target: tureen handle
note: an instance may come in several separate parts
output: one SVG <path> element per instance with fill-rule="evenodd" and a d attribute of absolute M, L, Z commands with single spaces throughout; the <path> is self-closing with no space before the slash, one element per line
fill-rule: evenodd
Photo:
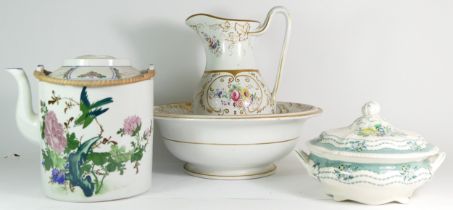
<path fill-rule="evenodd" d="M 309 155 L 301 149 L 302 150 L 295 149 L 294 151 L 297 157 L 305 168 L 310 176 L 313 176 L 313 169 L 309 162 Z"/>
<path fill-rule="evenodd" d="M 289 43 L 291 27 L 291 18 L 288 11 L 285 7 L 280 6 L 276 6 L 271 9 L 268 13 L 265 20 L 262 24 L 258 26 L 256 31 L 251 31 L 247 34 L 256 35 L 262 35 L 268 28 L 269 24 L 272 20 L 273 15 L 277 13 L 281 14 L 285 17 L 286 23 L 286 28 L 285 35 L 281 52 L 276 79 L 272 93 L 271 98 L 272 96 L 272 102 L 276 102 L 276 94 L 278 90 L 282 71 L 283 70 L 286 56 L 287 48 Z"/>
<path fill-rule="evenodd" d="M 446 154 L 445 152 L 441 152 L 429 158 L 431 170 L 431 174 L 434 174 L 437 170 L 439 167 L 443 162 L 445 160 Z"/>

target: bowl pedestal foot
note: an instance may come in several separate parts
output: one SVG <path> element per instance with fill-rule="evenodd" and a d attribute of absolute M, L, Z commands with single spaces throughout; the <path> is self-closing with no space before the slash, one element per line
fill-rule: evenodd
<path fill-rule="evenodd" d="M 209 179 L 228 180 L 238 180 L 255 179 L 269 176 L 275 173 L 276 168 L 277 168 L 275 164 L 272 164 L 257 168 L 245 169 L 219 169 L 202 166 L 191 164 L 189 163 L 185 163 L 184 168 L 185 172 L 192 176 Z"/>

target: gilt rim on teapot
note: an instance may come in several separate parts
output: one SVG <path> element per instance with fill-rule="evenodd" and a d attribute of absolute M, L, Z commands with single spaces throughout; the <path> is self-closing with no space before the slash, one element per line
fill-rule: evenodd
<path fill-rule="evenodd" d="M 46 70 L 43 65 L 38 65 L 37 69 L 34 72 L 34 76 L 39 80 L 45 82 L 62 85 L 76 86 L 99 87 L 121 85 L 139 82 L 153 78 L 155 75 L 154 65 L 150 65 L 147 70 L 140 71 L 131 66 L 129 60 L 125 59 L 118 59 L 114 57 L 106 55 L 84 55 L 71 59 L 64 60 L 64 65 L 60 67 L 56 70 L 51 72 Z"/>
<path fill-rule="evenodd" d="M 109 86 L 122 85 L 143 81 L 151 79 L 155 76 L 155 70 L 150 70 L 145 73 L 131 78 L 115 80 L 97 81 L 81 81 L 67 80 L 54 78 L 50 77 L 45 73 L 41 71 L 34 71 L 34 75 L 38 80 L 50 83 L 62 85 L 75 86 L 99 87 Z"/>

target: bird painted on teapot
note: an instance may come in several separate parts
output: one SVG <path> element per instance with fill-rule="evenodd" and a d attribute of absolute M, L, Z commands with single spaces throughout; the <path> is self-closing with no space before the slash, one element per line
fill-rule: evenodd
<path fill-rule="evenodd" d="M 186 22 L 192 29 L 196 31 L 201 38 L 206 52 L 206 68 L 193 98 L 192 109 L 195 114 L 216 115 L 242 115 L 273 114 L 276 110 L 276 96 L 285 59 L 291 28 L 291 20 L 286 9 L 282 7 L 274 7 L 269 12 L 263 24 L 253 20 L 235 19 L 222 18 L 206 14 L 195 14 L 187 18 Z M 255 36 L 263 34 L 267 29 L 272 19 L 273 15 L 278 13 L 283 15 L 286 19 L 286 32 L 279 63 L 277 77 L 272 92 L 267 88 L 255 63 L 251 39 Z"/>

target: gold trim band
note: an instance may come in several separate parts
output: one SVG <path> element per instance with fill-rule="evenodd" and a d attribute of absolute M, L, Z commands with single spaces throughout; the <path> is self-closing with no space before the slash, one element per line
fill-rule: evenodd
<path fill-rule="evenodd" d="M 176 103 L 161 105 L 154 106 L 154 118 L 160 118 L 167 119 L 172 118 L 172 119 L 195 120 L 193 119 L 202 120 L 267 120 L 279 118 L 284 119 L 294 119 L 294 118 L 298 119 L 312 117 L 320 114 L 324 111 L 321 108 L 305 104 L 295 103 L 301 105 L 308 107 L 306 109 L 293 112 L 285 113 L 270 114 L 258 115 L 243 115 L 245 116 L 229 115 L 222 116 L 214 115 L 199 115 L 192 113 L 191 108 L 191 102 L 182 102 L 180 103 Z M 188 106 L 187 110 L 191 110 L 187 113 L 185 112 L 183 113 L 172 113 L 163 111 L 159 111 L 159 108 L 165 106 L 173 106 L 171 105 L 178 106 Z M 278 102 L 281 103 L 291 103 L 289 102 Z"/>
<path fill-rule="evenodd" d="M 213 143 L 208 143 L 192 142 L 169 139 L 164 137 L 161 137 L 165 140 L 180 143 L 190 144 L 207 145 L 224 146 L 248 146 L 259 145 L 274 144 L 279 143 L 283 143 L 296 140 L 299 137 L 286 140 L 271 142 L 255 143 L 237 144 L 231 144 Z"/>
<path fill-rule="evenodd" d="M 235 76 L 236 75 L 243 72 L 254 72 L 259 73 L 259 70 L 257 69 L 237 69 L 233 70 L 207 70 L 203 73 L 221 73 L 219 72 L 225 73 L 229 73 Z"/>
<path fill-rule="evenodd" d="M 227 18 L 217 16 L 204 13 L 198 13 L 196 14 L 190 15 L 190 16 L 186 18 L 186 22 L 187 21 L 193 17 L 198 16 L 205 16 L 217 19 L 225 20 L 230 21 L 235 21 L 252 22 L 259 23 L 260 25 L 260 22 L 256 20 L 245 19 L 241 19 Z"/>
<path fill-rule="evenodd" d="M 82 80 L 67 80 L 56 78 L 51 77 L 40 71 L 34 71 L 34 75 L 38 80 L 50 83 L 62 85 L 75 86 L 99 87 L 111 86 L 129 84 L 151 79 L 155 76 L 155 71 L 153 70 L 149 70 L 145 73 L 134 77 L 124 79 L 112 80 L 98 80 L 94 81 Z"/>
<path fill-rule="evenodd" d="M 189 163 L 185 163 L 183 167 L 183 169 L 191 175 L 192 175 L 203 178 L 205 178 L 201 176 L 205 176 L 207 178 L 212 177 L 212 178 L 216 177 L 221 178 L 241 178 L 241 177 L 245 178 L 250 177 L 254 177 L 259 178 L 272 175 L 276 171 L 277 167 L 275 164 L 272 164 L 272 168 L 269 170 L 264 171 L 259 173 L 250 174 L 240 175 L 235 175 L 231 176 L 221 175 L 208 174 L 200 172 L 196 172 L 192 170 L 188 169 L 188 165 L 192 165 Z"/>

